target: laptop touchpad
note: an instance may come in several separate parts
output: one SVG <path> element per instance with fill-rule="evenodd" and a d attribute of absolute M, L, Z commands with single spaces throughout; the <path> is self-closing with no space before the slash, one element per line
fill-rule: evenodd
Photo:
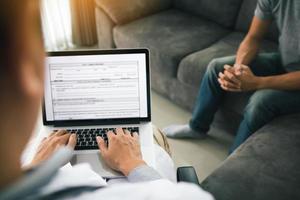
<path fill-rule="evenodd" d="M 89 163 L 94 171 L 104 178 L 114 178 L 125 177 L 122 174 L 112 169 L 106 165 L 101 156 L 100 153 L 89 153 L 87 154 L 75 154 L 72 160 L 71 159 L 71 164 L 74 165 L 81 163 Z"/>

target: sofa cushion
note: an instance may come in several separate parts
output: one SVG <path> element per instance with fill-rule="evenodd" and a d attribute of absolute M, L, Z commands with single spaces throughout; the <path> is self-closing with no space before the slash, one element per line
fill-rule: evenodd
<path fill-rule="evenodd" d="M 256 134 L 251 137 L 227 159 L 225 161 L 220 168 L 213 172 L 202 184 L 202 188 L 213 194 L 216 200 L 263 200 L 270 199 L 275 200 L 300 199 L 300 169 L 299 171 L 300 161 L 299 157 L 300 153 L 300 114 L 295 115 L 291 115 L 278 118 L 258 131 Z"/>
<path fill-rule="evenodd" d="M 239 46 L 241 42 L 244 38 L 246 34 L 239 32 L 233 32 L 226 36 L 209 47 L 205 49 L 199 51 L 187 56 L 181 62 L 178 71 L 178 79 L 182 82 L 186 84 L 198 86 L 200 83 L 208 65 L 210 61 L 214 59 L 214 58 L 218 58 L 228 56 L 235 55 Z M 276 43 L 265 40 L 262 45 L 262 52 L 272 52 L 277 51 L 277 47 Z"/>
<path fill-rule="evenodd" d="M 247 33 L 249 29 L 253 18 L 257 3 L 257 0 L 244 0 L 239 13 L 237 20 L 236 26 L 236 30 L 246 33 Z M 277 42 L 278 40 L 279 33 L 275 22 L 273 22 L 270 28 L 270 30 L 268 34 L 267 33 L 267 38 L 272 40 L 273 41 Z"/>
<path fill-rule="evenodd" d="M 175 9 L 172 9 L 155 15 L 144 18 L 122 26 L 117 26 L 114 30 L 114 37 L 115 43 L 118 48 L 123 48 L 146 47 L 150 49 L 151 53 L 152 69 L 166 76 L 172 77 L 176 77 L 178 65 L 182 58 L 196 51 L 206 48 L 221 38 L 229 32 L 220 26 L 212 22 L 206 20 Z"/>
<path fill-rule="evenodd" d="M 174 0 L 175 7 L 179 9 L 181 9 L 190 13 L 204 17 L 226 27 L 233 27 L 241 4 L 242 0 Z"/>
<path fill-rule="evenodd" d="M 120 25 L 146 16 L 166 9 L 170 7 L 171 5 L 171 0 L 153 0 L 149 1 L 145 0 L 121 0 L 123 1 L 117 0 L 96 0 L 96 2 L 97 6 L 104 10 L 111 18 L 116 24 Z"/>

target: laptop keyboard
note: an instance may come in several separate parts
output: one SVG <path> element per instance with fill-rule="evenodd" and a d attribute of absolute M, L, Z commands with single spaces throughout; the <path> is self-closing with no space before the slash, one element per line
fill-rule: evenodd
<path fill-rule="evenodd" d="M 75 147 L 75 150 L 94 150 L 99 149 L 98 146 L 96 139 L 97 136 L 99 136 L 103 138 L 107 145 L 108 145 L 108 141 L 107 134 L 108 131 L 112 131 L 115 132 L 115 128 L 95 128 L 93 129 L 67 129 L 67 132 L 78 135 L 77 136 L 77 143 Z M 128 127 L 122 129 L 127 129 L 131 134 L 135 132 L 139 133 L 139 128 L 137 127 Z"/>

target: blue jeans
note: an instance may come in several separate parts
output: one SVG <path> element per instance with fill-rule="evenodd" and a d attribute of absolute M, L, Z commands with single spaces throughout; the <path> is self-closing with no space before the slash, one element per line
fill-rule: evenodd
<path fill-rule="evenodd" d="M 231 153 L 238 147 L 252 134 L 276 117 L 280 115 L 289 114 L 300 112 L 300 91 L 284 91 L 267 89 L 265 90 L 258 90 L 252 95 L 245 109 L 242 121 L 238 129 L 235 140 L 229 152 Z M 207 71 L 203 78 L 193 114 L 192 118 L 190 122 L 190 127 L 194 130 L 200 132 L 208 132 L 209 128 L 226 92 L 220 86 L 217 80 L 219 72 L 223 72 L 225 64 L 233 65 L 235 61 L 235 56 L 215 59 L 209 64 Z M 266 54 L 261 54 L 249 65 L 254 74 L 258 76 L 267 76 L 283 74 L 286 72 L 282 66 L 279 54 L 275 53 L 270 53 Z"/>

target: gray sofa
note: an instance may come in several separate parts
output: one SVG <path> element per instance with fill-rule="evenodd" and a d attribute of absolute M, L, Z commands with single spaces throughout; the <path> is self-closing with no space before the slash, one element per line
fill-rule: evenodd
<path fill-rule="evenodd" d="M 225 160 L 223 164 L 202 182 L 202 187 L 213 194 L 216 200 L 289 200 L 300 199 L 300 157 L 300 114 L 285 116 L 276 119 L 258 131 L 252 136 L 239 148 L 229 157 Z"/>
<path fill-rule="evenodd" d="M 151 52 L 151 66 L 152 88 L 159 93 L 170 99 L 182 107 L 192 111 L 200 84 L 209 62 L 215 58 L 234 55 L 249 28 L 256 6 L 257 0 L 111 0 L 96 0 L 96 16 L 99 46 L 104 49 L 111 48 L 122 48 L 145 47 L 149 48 Z M 298 192 L 300 176 L 298 168 L 299 160 L 298 156 L 300 152 L 299 136 L 296 124 L 300 121 L 300 115 L 285 116 L 270 124 L 252 136 L 247 142 L 226 160 L 224 164 L 203 182 L 203 187 L 214 194 L 218 200 L 225 199 L 285 199 L 284 197 L 299 197 L 300 192 Z M 244 107 L 251 93 L 238 94 L 234 93 L 228 93 L 220 110 L 216 115 L 214 125 L 218 126 L 231 134 L 235 132 L 242 117 Z M 272 52 L 277 51 L 278 46 L 277 42 L 278 32 L 274 24 L 262 45 L 261 52 Z M 280 148 L 285 148 L 281 154 Z"/>
<path fill-rule="evenodd" d="M 151 50 L 151 64 L 152 88 L 159 93 L 165 96 L 181 106 L 191 111 L 193 108 L 202 78 L 210 61 L 215 58 L 232 55 L 236 52 L 250 25 L 256 4 L 256 0 L 153 0 L 149 1 L 143 0 L 96 0 L 96 17 L 98 34 L 99 48 L 121 48 L 146 47 Z M 220 111 L 217 115 L 215 120 L 217 125 L 231 133 L 235 132 L 241 118 L 245 104 L 250 94 L 228 94 Z M 270 33 L 262 45 L 262 52 L 270 52 L 277 51 L 277 31 L 274 25 Z M 223 123 L 225 118 L 232 119 Z"/>

